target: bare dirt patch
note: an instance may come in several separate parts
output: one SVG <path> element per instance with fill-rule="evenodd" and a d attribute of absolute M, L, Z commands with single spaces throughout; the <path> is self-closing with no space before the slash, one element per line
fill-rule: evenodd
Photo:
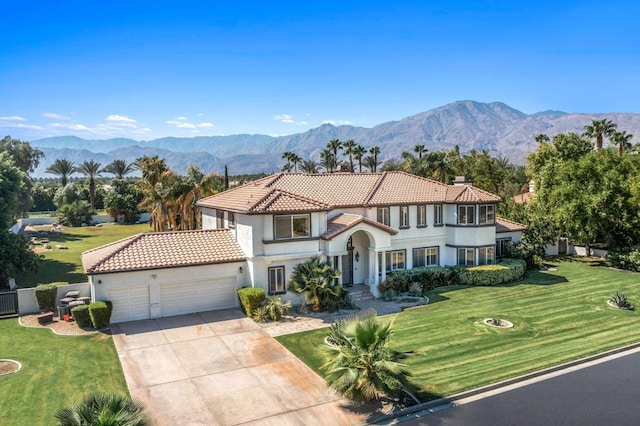
<path fill-rule="evenodd" d="M 18 362 L 13 360 L 4 359 L 0 359 L 0 376 L 8 374 L 14 373 L 20 370 L 21 366 L 22 365 Z"/>

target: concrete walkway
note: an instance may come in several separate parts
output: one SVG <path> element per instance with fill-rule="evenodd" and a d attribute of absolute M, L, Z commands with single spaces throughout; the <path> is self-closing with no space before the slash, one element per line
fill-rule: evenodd
<path fill-rule="evenodd" d="M 232 309 L 158 319 L 116 324 L 112 326 L 114 341 L 131 395 L 144 403 L 151 418 L 158 425 L 235 425 L 239 424 L 282 425 L 351 425 L 365 422 L 366 414 L 356 412 L 347 401 L 327 389 L 324 380 L 282 346 L 263 329 L 236 309 Z"/>

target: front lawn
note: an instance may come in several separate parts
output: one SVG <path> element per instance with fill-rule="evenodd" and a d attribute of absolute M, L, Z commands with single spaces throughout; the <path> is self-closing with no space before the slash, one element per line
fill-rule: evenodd
<path fill-rule="evenodd" d="M 12 359 L 22 363 L 22 369 L 16 373 L 0 376 L 0 425 L 49 425 L 55 423 L 54 415 L 56 410 L 65 405 L 79 402 L 85 394 L 93 392 L 110 392 L 128 395 L 125 379 L 111 337 L 101 334 L 96 334 L 81 336 L 59 336 L 46 329 L 34 329 L 20 326 L 16 318 L 0 320 L 0 359 Z"/>
<path fill-rule="evenodd" d="M 16 277 L 17 284 L 21 287 L 33 287 L 40 283 L 47 283 L 59 281 L 72 283 L 85 282 L 87 278 L 83 271 L 81 263 L 81 252 L 137 234 L 150 231 L 149 224 L 121 225 L 112 225 L 81 227 L 64 227 L 64 232 L 59 234 L 53 234 L 39 235 L 38 238 L 48 239 L 53 250 L 41 252 L 45 259 L 38 274 L 34 275 Z M 64 245 L 69 249 L 57 249 L 56 245 Z M 43 245 L 35 245 L 38 251 L 43 250 Z"/>
<path fill-rule="evenodd" d="M 394 321 L 392 345 L 396 350 L 416 352 L 406 362 L 413 374 L 411 381 L 421 389 L 423 399 L 452 394 L 593 354 L 640 341 L 640 313 L 608 307 L 606 302 L 616 290 L 627 294 L 632 304 L 640 307 L 640 274 L 611 269 L 597 264 L 571 259 L 552 263 L 557 270 L 545 272 L 528 272 L 523 280 L 515 284 L 498 287 L 447 287 L 437 289 L 429 293 L 430 305 L 409 309 L 385 319 Z M 327 330 L 314 331 L 278 337 L 279 341 L 312 368 L 320 374 L 321 356 L 319 349 Z M 483 319 L 496 317 L 515 323 L 513 329 L 498 329 L 482 324 Z"/>

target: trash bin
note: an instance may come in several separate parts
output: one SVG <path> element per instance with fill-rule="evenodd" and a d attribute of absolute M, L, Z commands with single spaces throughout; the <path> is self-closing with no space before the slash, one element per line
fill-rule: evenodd
<path fill-rule="evenodd" d="M 70 312 L 69 307 L 66 305 L 59 305 L 58 307 L 57 305 L 58 315 L 59 319 L 63 319 L 65 314 L 69 314 Z"/>

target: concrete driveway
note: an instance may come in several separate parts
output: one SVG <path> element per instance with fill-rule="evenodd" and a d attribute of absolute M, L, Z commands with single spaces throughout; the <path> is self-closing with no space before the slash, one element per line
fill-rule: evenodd
<path fill-rule="evenodd" d="M 131 396 L 142 401 L 154 422 L 159 425 L 234 425 L 241 424 L 306 425 L 310 424 L 347 425 L 362 423 L 366 417 L 351 410 L 346 401 L 327 389 L 325 381 L 298 359 L 261 328 L 236 309 L 232 309 L 112 325 L 112 333 Z"/>

